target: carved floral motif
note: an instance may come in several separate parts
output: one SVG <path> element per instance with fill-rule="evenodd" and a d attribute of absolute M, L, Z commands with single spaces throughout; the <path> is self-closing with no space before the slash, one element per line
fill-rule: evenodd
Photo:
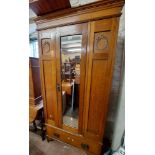
<path fill-rule="evenodd" d="M 49 53 L 50 51 L 50 43 L 46 41 L 45 41 L 43 45 L 43 49 L 44 53 Z"/>
<path fill-rule="evenodd" d="M 108 49 L 108 39 L 106 35 L 104 35 L 104 32 L 97 32 L 99 33 L 95 33 L 94 49 L 95 51 Z"/>

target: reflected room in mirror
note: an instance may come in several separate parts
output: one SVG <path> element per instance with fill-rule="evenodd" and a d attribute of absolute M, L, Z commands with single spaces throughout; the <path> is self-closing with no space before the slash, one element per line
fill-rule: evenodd
<path fill-rule="evenodd" d="M 80 81 L 80 62 L 81 58 L 82 40 L 82 35 L 74 35 L 72 36 L 65 36 L 61 37 L 61 75 L 62 83 L 61 81 L 62 87 L 62 108 L 63 124 L 70 127 L 78 129 L 78 119 L 79 105 L 79 101 Z"/>

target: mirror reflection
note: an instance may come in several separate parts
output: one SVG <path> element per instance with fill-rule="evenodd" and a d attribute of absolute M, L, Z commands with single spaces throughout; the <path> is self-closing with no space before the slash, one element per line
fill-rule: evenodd
<path fill-rule="evenodd" d="M 67 36 L 61 37 L 61 75 L 62 83 L 61 81 L 62 87 L 62 108 L 63 124 L 64 124 L 73 128 L 78 128 L 78 117 L 79 105 L 79 101 L 80 81 L 80 61 L 81 57 L 82 39 L 82 35 L 75 35 L 71 36 Z"/>

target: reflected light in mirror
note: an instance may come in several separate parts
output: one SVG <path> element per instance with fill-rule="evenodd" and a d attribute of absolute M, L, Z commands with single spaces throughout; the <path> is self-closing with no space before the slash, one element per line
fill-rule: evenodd
<path fill-rule="evenodd" d="M 70 49 L 66 50 L 70 52 L 71 51 L 81 51 L 81 48 L 72 48 L 74 49 Z"/>

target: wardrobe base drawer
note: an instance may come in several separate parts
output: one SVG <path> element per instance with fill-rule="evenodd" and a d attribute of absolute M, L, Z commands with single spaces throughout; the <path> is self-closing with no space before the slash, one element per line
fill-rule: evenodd
<path fill-rule="evenodd" d="M 57 139 L 72 145 L 82 149 L 88 152 L 92 153 L 96 155 L 100 155 L 102 144 L 99 142 L 95 142 L 89 139 L 84 138 L 83 136 L 70 133 L 59 128 L 57 128 L 53 126 L 47 125 L 47 135 L 50 139 L 54 138 L 52 139 Z"/>

